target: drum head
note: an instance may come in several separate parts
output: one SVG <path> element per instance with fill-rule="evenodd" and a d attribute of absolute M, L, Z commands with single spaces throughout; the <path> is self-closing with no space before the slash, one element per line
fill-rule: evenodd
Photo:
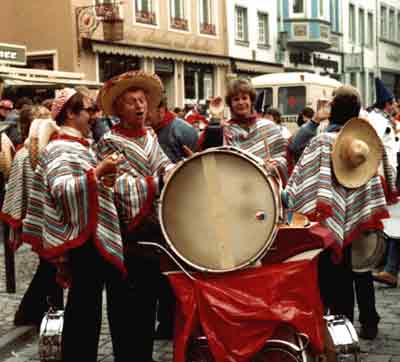
<path fill-rule="evenodd" d="M 382 233 L 378 232 L 370 232 L 366 233 L 363 233 L 360 238 L 352 242 L 352 262 L 353 270 L 361 272 L 365 271 L 370 270 L 377 266 L 382 259 L 384 255 L 385 249 L 385 245 Z"/>
<path fill-rule="evenodd" d="M 240 269 L 261 257 L 269 248 L 275 236 L 278 218 L 277 193 L 272 182 L 260 166 L 253 160 L 238 152 L 218 149 L 197 154 L 176 169 L 165 186 L 161 197 L 160 218 L 164 235 L 171 248 L 188 264 L 199 270 L 211 272 L 225 272 Z"/>

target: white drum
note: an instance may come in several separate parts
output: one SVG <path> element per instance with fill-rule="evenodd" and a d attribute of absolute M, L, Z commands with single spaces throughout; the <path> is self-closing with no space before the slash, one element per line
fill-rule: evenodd
<path fill-rule="evenodd" d="M 176 168 L 165 185 L 161 196 L 159 212 L 161 225 L 164 236 L 171 249 L 187 264 L 200 271 L 219 273 L 237 270 L 250 265 L 259 259 L 268 251 L 276 236 L 278 220 L 281 215 L 280 192 L 275 178 L 267 173 L 257 158 L 233 147 L 221 147 L 207 150 L 194 155 Z"/>
<path fill-rule="evenodd" d="M 344 361 L 349 362 L 357 362 L 361 361 L 359 340 L 356 332 L 351 322 L 345 316 L 335 316 L 332 315 L 324 317 L 327 326 L 326 347 L 325 353 L 328 362 Z"/>
<path fill-rule="evenodd" d="M 51 309 L 45 314 L 42 320 L 40 328 L 39 341 L 39 357 L 41 362 L 62 361 L 62 357 L 61 348 L 62 334 L 64 318 L 64 311 L 60 310 L 55 311 Z"/>

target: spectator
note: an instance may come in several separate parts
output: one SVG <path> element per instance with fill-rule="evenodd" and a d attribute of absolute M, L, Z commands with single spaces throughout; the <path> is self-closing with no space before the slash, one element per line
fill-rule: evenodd
<path fill-rule="evenodd" d="M 8 100 L 1 100 L 0 103 L 0 122 L 5 120 L 9 114 L 13 109 L 14 105 L 13 105 L 12 101 Z"/>
<path fill-rule="evenodd" d="M 175 107 L 173 111 L 176 114 L 177 118 L 182 119 L 186 118 L 185 117 L 185 113 L 183 109 L 179 107 Z"/>
<path fill-rule="evenodd" d="M 7 135 L 13 143 L 16 148 L 19 145 L 23 142 L 23 138 L 20 127 L 19 123 L 20 115 L 21 110 L 25 107 L 30 107 L 34 105 L 31 99 L 26 97 L 22 97 L 17 100 L 15 104 L 15 109 L 7 115 L 6 120 L 10 125 L 9 129 L 6 132 Z"/>
<path fill-rule="evenodd" d="M 282 121 L 281 114 L 278 109 L 272 108 L 268 108 L 264 114 L 264 118 L 269 120 L 275 123 L 281 131 L 282 134 L 285 139 L 290 139 L 292 135 L 291 134 L 287 127 L 282 124 Z"/>

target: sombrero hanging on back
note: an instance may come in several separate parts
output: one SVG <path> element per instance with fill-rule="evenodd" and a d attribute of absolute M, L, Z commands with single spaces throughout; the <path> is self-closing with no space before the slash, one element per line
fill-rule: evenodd
<path fill-rule="evenodd" d="M 353 118 L 345 124 L 337 136 L 334 145 L 332 153 L 332 158 L 333 170 L 337 180 L 340 184 L 348 188 L 357 188 L 365 184 L 376 174 L 383 157 L 383 145 L 373 126 L 367 120 L 360 118 Z"/>

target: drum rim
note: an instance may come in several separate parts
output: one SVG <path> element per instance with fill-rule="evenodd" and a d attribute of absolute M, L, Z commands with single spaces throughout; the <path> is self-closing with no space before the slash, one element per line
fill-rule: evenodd
<path fill-rule="evenodd" d="M 270 241 L 265 243 L 265 244 L 258 253 L 248 260 L 232 268 L 220 270 L 222 269 L 207 268 L 194 263 L 180 253 L 172 242 L 164 225 L 163 210 L 163 201 L 167 192 L 169 183 L 170 185 L 172 178 L 172 174 L 168 179 L 164 186 L 160 196 L 160 203 L 158 209 L 158 215 L 160 222 L 161 230 L 167 244 L 175 254 L 184 262 L 198 271 L 216 274 L 221 274 L 239 270 L 253 264 L 264 257 L 271 247 L 276 237 L 278 230 L 279 214 L 278 209 L 275 213 L 275 218 L 271 232 L 269 237 Z M 264 169 L 253 155 L 238 148 L 230 146 L 222 146 L 220 147 L 210 148 L 204 151 L 196 153 L 191 156 L 181 163 L 174 169 L 173 174 L 178 173 L 181 168 L 190 160 L 201 157 L 204 154 L 217 152 L 218 153 L 225 153 L 229 154 L 236 153 L 245 158 L 253 164 L 264 177 L 272 189 L 273 189 L 269 176 L 266 170 Z M 278 196 L 274 193 L 272 193 L 275 204 L 279 209 L 279 203 Z"/>

